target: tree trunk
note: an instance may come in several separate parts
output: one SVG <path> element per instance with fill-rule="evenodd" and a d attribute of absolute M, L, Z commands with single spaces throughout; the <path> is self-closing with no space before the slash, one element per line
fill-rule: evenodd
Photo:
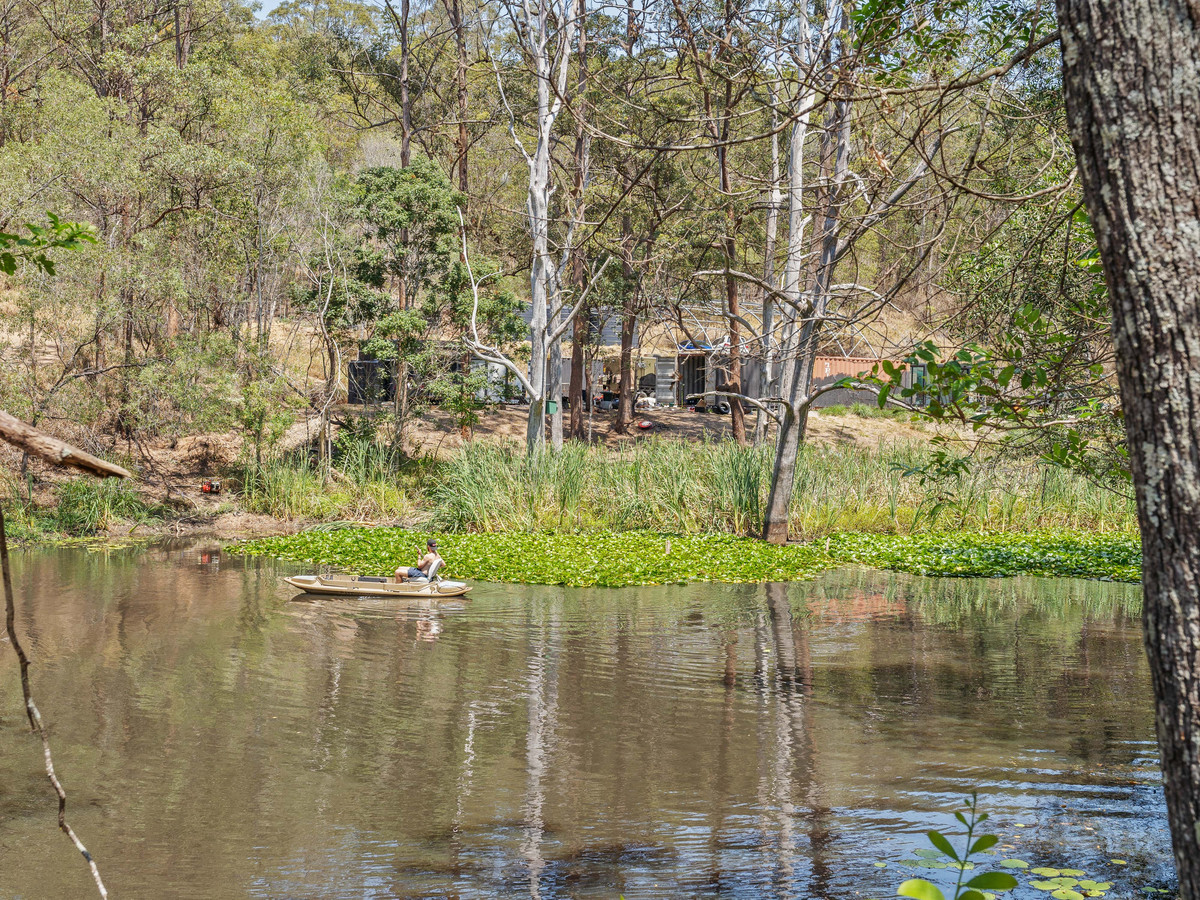
<path fill-rule="evenodd" d="M 550 414 L 551 446 L 556 452 L 562 449 L 564 440 L 563 427 L 562 392 L 562 371 L 563 367 L 562 344 L 560 339 L 555 339 L 550 345 L 547 363 L 547 377 L 546 394 L 548 401 L 553 403 L 553 410 Z M 561 320 L 561 315 L 555 315 L 549 325 L 550 329 L 556 329 Z"/>
<path fill-rule="evenodd" d="M 1200 528 L 1200 304 L 1200 12 L 1185 0 L 1058 0 L 1067 109 L 1085 197 L 1093 221 L 1111 295 L 1119 377 L 1142 536 L 1145 640 L 1152 677 L 1166 800 L 1181 898 L 1200 900 Z"/>
<path fill-rule="evenodd" d="M 173 6 L 175 51 L 177 69 L 183 70 L 187 64 L 190 51 L 191 8 L 189 3 L 185 12 L 181 7 L 181 3 L 177 0 Z"/>
<path fill-rule="evenodd" d="M 587 340 L 587 312 L 582 309 L 573 322 L 571 368 L 568 396 L 570 408 L 569 435 L 575 439 L 585 438 L 583 387 L 584 383 L 584 351 Z M 572 281 L 577 291 L 582 292 L 585 286 L 585 275 L 582 254 L 577 250 L 572 261 Z"/>
<path fill-rule="evenodd" d="M 740 326 L 738 319 L 740 313 L 737 277 L 730 273 L 725 278 L 727 320 L 729 328 L 729 364 L 726 391 L 737 395 L 742 392 L 741 375 Z M 731 204 L 727 213 L 727 233 L 721 244 L 727 269 L 734 270 L 736 262 L 736 244 L 734 235 L 735 211 Z M 739 445 L 746 443 L 744 406 L 737 397 L 729 397 L 732 435 Z M 720 158 L 720 177 L 722 194 L 727 198 L 731 198 L 733 193 L 727 157 L 727 148 L 722 147 L 718 150 Z"/>
<path fill-rule="evenodd" d="M 586 23 L 581 2 L 578 9 L 578 72 L 575 99 L 575 141 L 573 157 L 574 173 L 571 195 L 581 218 L 589 154 L 590 140 L 584 125 L 584 119 L 587 114 L 588 46 Z M 571 369 L 568 397 L 571 411 L 568 432 L 573 439 L 585 438 L 583 416 L 584 352 L 588 337 L 588 318 L 586 310 L 580 310 L 573 323 Z M 577 298 L 582 295 L 586 288 L 585 258 L 582 252 L 576 249 L 571 254 L 571 281 Z"/>
<path fill-rule="evenodd" d="M 409 29 L 410 11 L 410 0 L 401 0 L 400 29 L 400 77 L 401 111 L 401 166 L 407 168 L 411 161 L 411 106 L 409 69 L 410 61 Z"/>
<path fill-rule="evenodd" d="M 807 371 L 803 351 L 808 343 L 804 338 L 811 326 L 804 303 L 801 280 L 805 245 L 804 188 L 804 149 L 810 115 L 815 102 L 815 95 L 810 91 L 798 96 L 795 122 L 791 128 L 787 174 L 788 238 L 781 290 L 785 302 L 781 302 L 781 338 L 779 393 L 786 401 L 776 439 L 776 447 L 763 530 L 763 539 L 780 545 L 788 540 L 789 513 L 794 485 L 794 474 L 801 433 L 795 414 L 796 406 L 807 392 L 803 372 Z"/>
<path fill-rule="evenodd" d="M 462 0 L 447 0 L 447 10 L 454 33 L 457 55 L 456 78 L 458 125 L 456 143 L 458 186 L 459 191 L 466 195 L 468 190 L 468 168 L 469 138 L 467 126 L 468 116 L 468 100 L 467 73 L 468 63 L 466 33 L 462 4 Z"/>
<path fill-rule="evenodd" d="M 779 213 L 782 196 L 780 188 L 780 153 L 778 133 L 775 129 L 778 123 L 778 116 L 775 107 L 779 87 L 773 83 L 770 89 L 772 108 L 771 162 L 771 182 L 769 191 L 764 253 L 764 283 L 770 287 L 775 287 L 775 258 Z M 771 359 L 774 345 L 774 297 L 767 289 L 762 292 L 760 357 L 759 362 L 759 395 L 763 397 L 773 396 Z M 768 415 L 762 410 L 758 410 L 754 441 L 756 446 L 765 441 Z"/>
<path fill-rule="evenodd" d="M 633 419 L 634 380 L 632 366 L 632 348 L 636 317 L 637 287 L 633 262 L 633 236 L 631 216 L 627 213 L 622 216 L 622 229 L 621 252 L 625 289 L 621 322 L 618 399 L 618 409 L 616 432 L 626 434 Z"/>
<path fill-rule="evenodd" d="M 789 536 L 789 515 L 799 443 L 799 432 L 794 415 L 791 410 L 785 408 L 778 430 L 775 454 L 767 502 L 763 536 L 766 541 L 775 544 L 785 544 Z"/>

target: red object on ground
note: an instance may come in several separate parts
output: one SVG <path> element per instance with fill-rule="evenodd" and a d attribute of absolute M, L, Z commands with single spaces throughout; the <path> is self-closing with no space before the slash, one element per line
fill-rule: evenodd
<path fill-rule="evenodd" d="M 654 427 L 654 423 L 650 420 L 642 420 L 637 423 L 637 428 L 644 430 L 648 430 Z"/>

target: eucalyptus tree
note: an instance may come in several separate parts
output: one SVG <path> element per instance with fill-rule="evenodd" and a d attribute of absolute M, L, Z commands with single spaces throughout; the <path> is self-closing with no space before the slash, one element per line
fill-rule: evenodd
<path fill-rule="evenodd" d="M 940 235 L 959 209 L 959 198 L 972 196 L 971 178 L 979 167 L 980 153 L 994 150 L 987 138 L 991 105 L 978 99 L 978 85 L 1006 74 L 1014 63 L 973 73 L 984 53 L 971 45 L 961 10 L 934 12 L 932 19 L 913 18 L 906 4 L 865 8 L 799 5 L 776 25 L 772 58 L 780 63 L 774 94 L 782 105 L 787 143 L 787 167 L 782 189 L 788 231 L 779 286 L 746 271 L 739 275 L 772 295 L 773 313 L 766 342 L 778 348 L 778 392 L 752 401 L 773 413 L 779 425 L 763 534 L 771 542 L 786 542 L 796 460 L 811 403 L 832 386 L 818 387 L 813 373 L 816 356 L 833 336 L 869 325 L 915 276 L 936 248 L 933 239 L 915 243 L 890 267 L 866 264 L 889 222 L 916 207 L 941 221 L 932 231 Z M 1016 22 L 1006 43 L 1025 38 L 1025 56 L 1047 45 L 1034 39 L 1041 20 Z"/>
<path fill-rule="evenodd" d="M 1142 540 L 1145 644 L 1149 655 L 1168 815 L 1181 898 L 1200 899 L 1200 531 L 1200 381 L 1200 318 L 1196 301 L 1200 294 L 1200 131 L 1200 25 L 1194 5 L 1179 0 L 1118 2 L 1106 0 L 1059 0 L 1064 89 L 1081 179 L 1111 294 L 1117 361 Z"/>
<path fill-rule="evenodd" d="M 552 199 L 556 189 L 552 155 L 557 138 L 555 128 L 567 96 L 571 57 L 584 7 L 582 0 L 505 0 L 515 57 L 503 72 L 496 62 L 497 87 L 509 119 L 509 134 L 528 171 L 525 212 L 530 242 L 530 362 L 525 373 L 499 348 L 468 338 L 468 346 L 481 358 L 505 366 L 517 376 L 528 397 L 527 450 L 532 455 L 544 445 L 547 401 L 560 399 L 562 375 L 561 339 L 581 308 L 596 277 L 574 298 L 564 287 L 584 209 L 581 197 L 570 204 L 558 235 L 551 236 L 556 217 Z M 533 78 L 532 115 L 528 124 L 518 120 L 505 80 L 514 84 L 519 73 Z M 552 438 L 555 449 L 561 448 L 563 437 L 561 408 L 552 414 Z"/>

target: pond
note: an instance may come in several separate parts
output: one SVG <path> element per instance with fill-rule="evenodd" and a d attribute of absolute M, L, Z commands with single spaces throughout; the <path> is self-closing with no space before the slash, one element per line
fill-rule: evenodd
<path fill-rule="evenodd" d="M 952 811 L 975 789 L 1006 854 L 1037 865 L 1077 867 L 1117 883 L 1109 897 L 1126 896 L 1169 877 L 1169 849 L 1135 586 L 1051 579 L 923 579 L 856 568 L 832 572 L 812 583 L 601 589 L 480 585 L 467 601 L 431 609 L 387 600 L 297 601 L 279 578 L 299 568 L 193 546 L 110 551 L 62 550 L 17 554 L 16 585 L 38 701 L 48 721 L 73 820 L 117 898 L 718 897 L 893 897 L 929 827 L 953 829 Z M 53 800 L 23 716 L 13 655 L 0 647 L 0 898 L 84 897 L 91 891 L 86 867 L 56 826 Z M 1014 896 L 1048 896 L 1023 886 Z"/>

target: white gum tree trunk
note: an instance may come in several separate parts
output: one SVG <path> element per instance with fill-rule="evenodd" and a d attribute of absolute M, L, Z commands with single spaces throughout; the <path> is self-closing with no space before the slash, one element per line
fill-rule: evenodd
<path fill-rule="evenodd" d="M 800 350 L 812 322 L 805 321 L 806 304 L 802 289 L 802 276 L 805 241 L 804 178 L 803 172 L 805 143 L 816 94 L 810 90 L 800 94 L 796 101 L 795 120 L 790 133 L 787 178 L 788 228 L 787 252 L 780 292 L 780 396 L 784 402 L 777 434 L 776 448 L 763 531 L 764 538 L 771 543 L 785 543 L 788 538 L 788 521 L 800 435 L 797 419 L 797 406 L 805 393 L 807 378 L 802 377 L 805 371 Z"/>

